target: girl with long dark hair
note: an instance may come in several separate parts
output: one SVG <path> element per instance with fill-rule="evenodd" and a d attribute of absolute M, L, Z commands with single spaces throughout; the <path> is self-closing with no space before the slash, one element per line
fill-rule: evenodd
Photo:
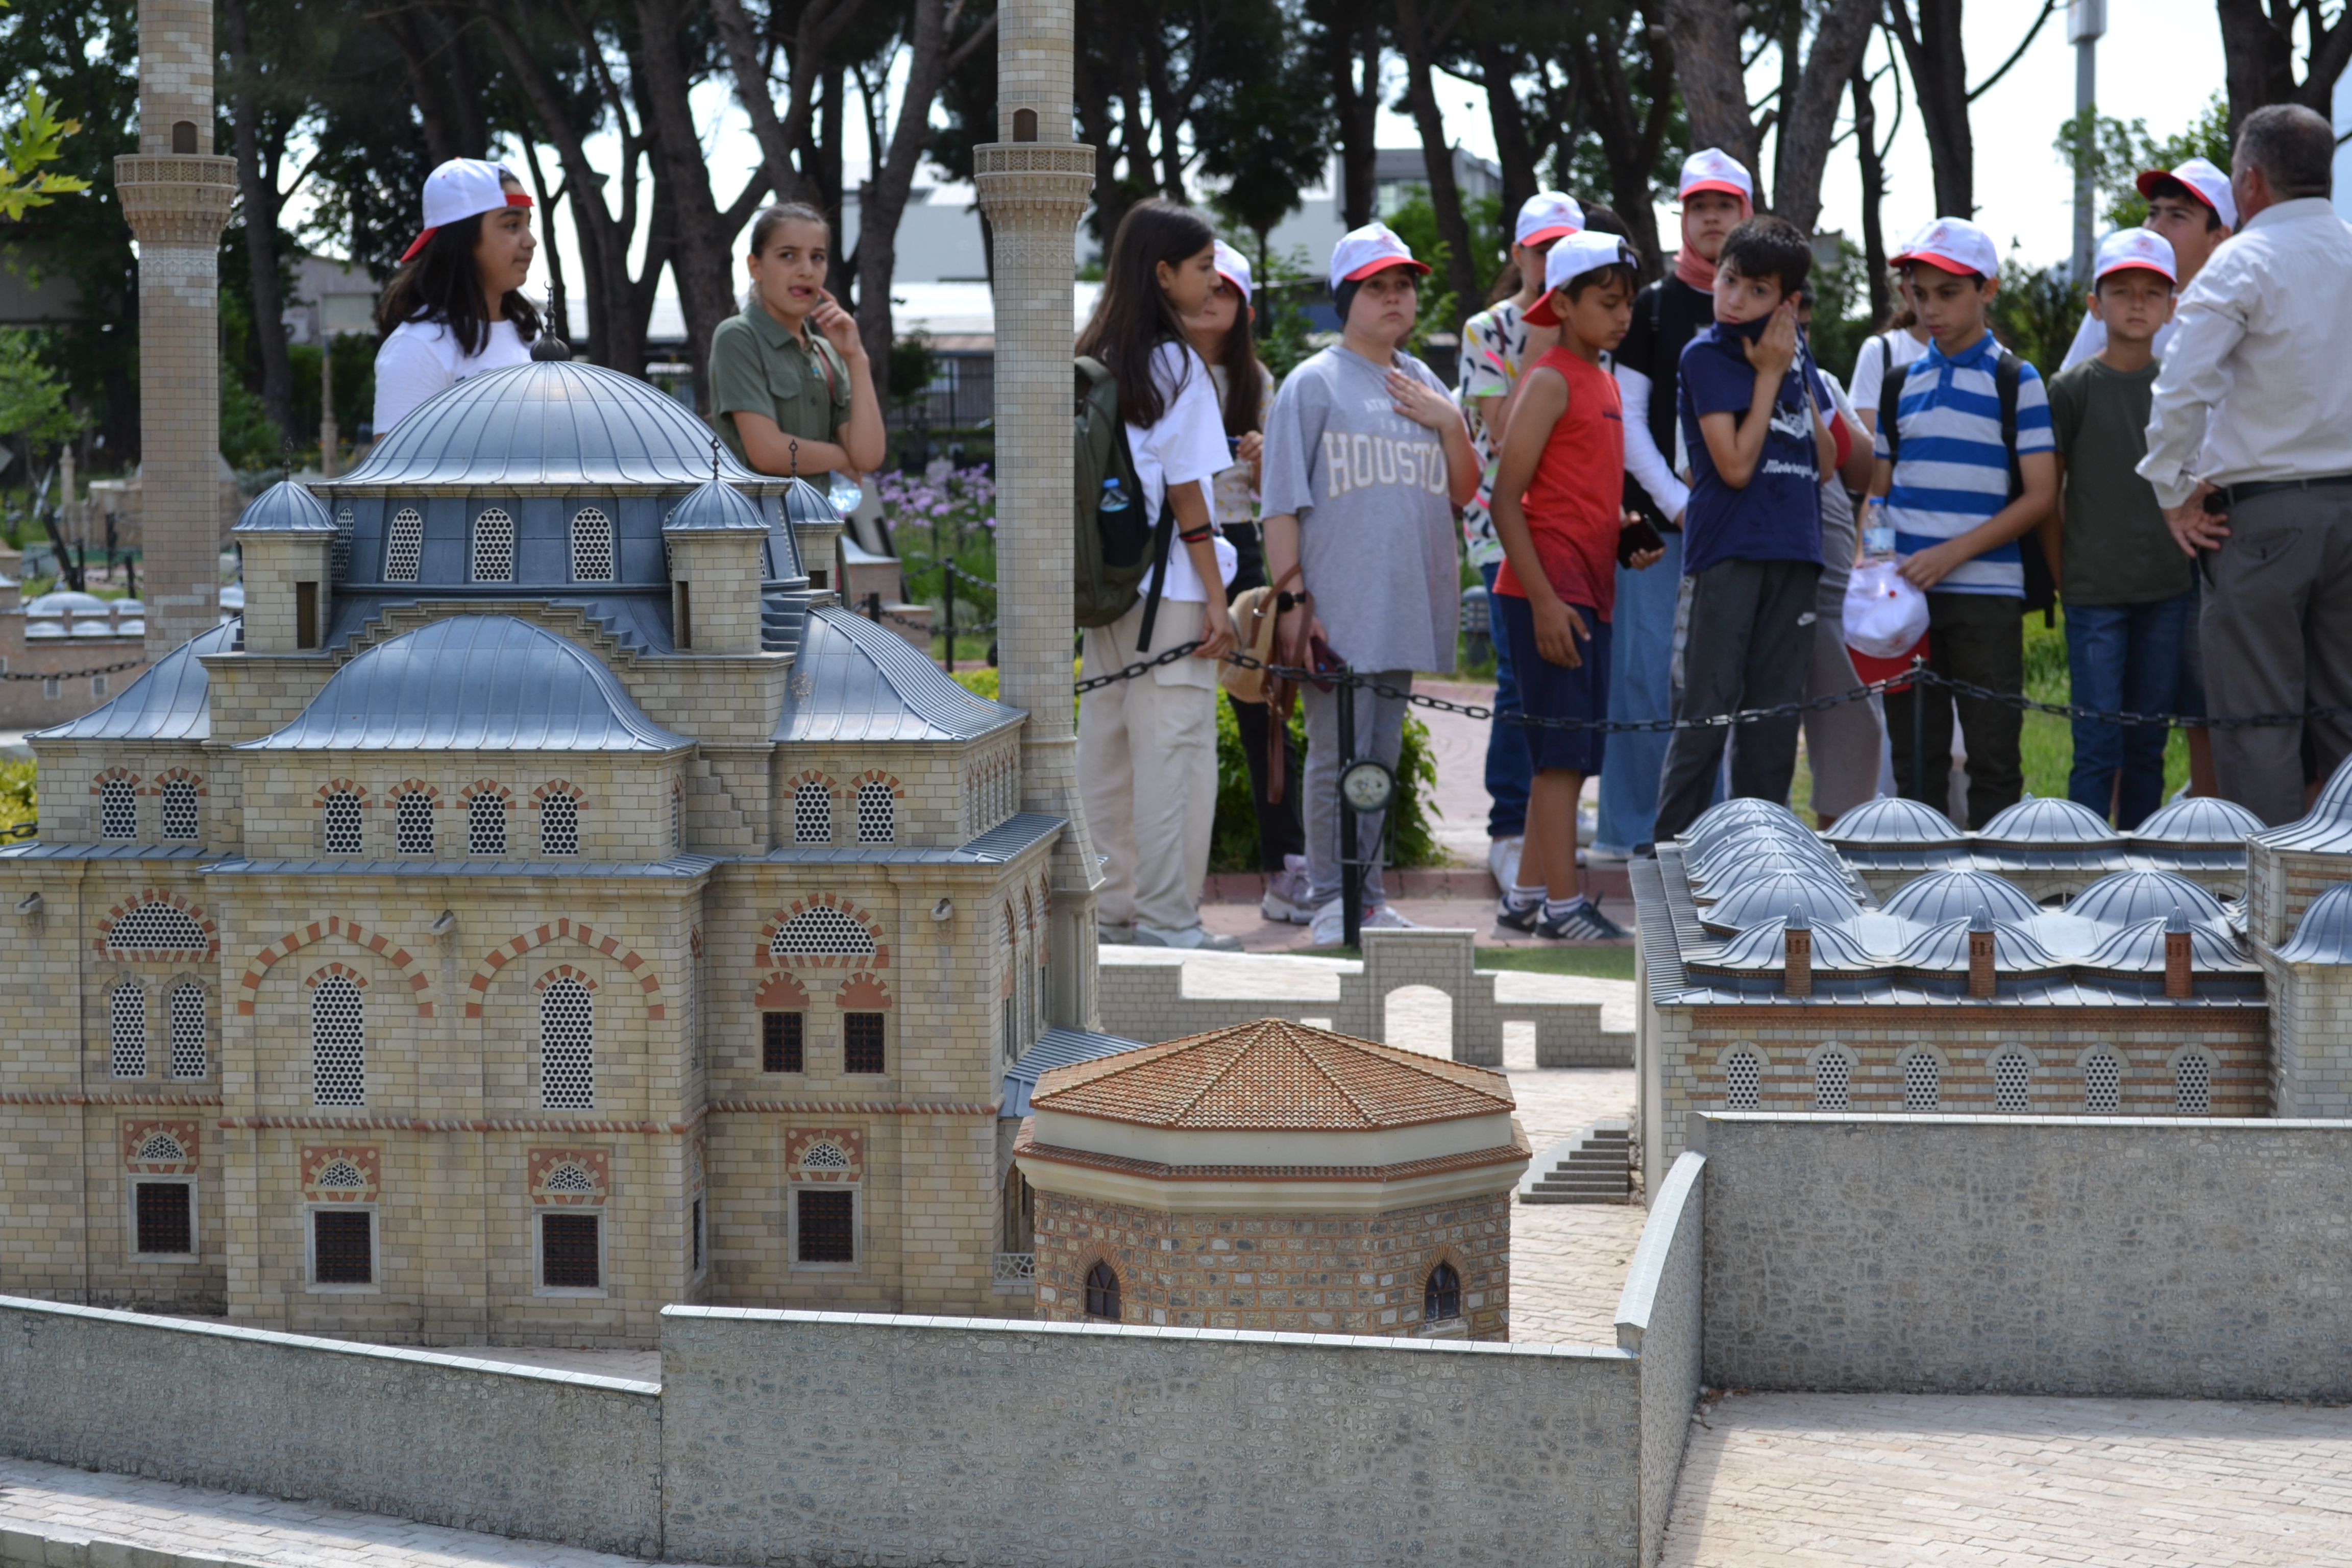
<path fill-rule="evenodd" d="M 1118 622 L 1086 631 L 1083 656 L 1089 672 L 1117 671 L 1150 656 L 1139 645 L 1156 576 L 1160 598 L 1150 653 L 1197 641 L 1193 655 L 1089 694 L 1080 709 L 1078 738 L 1082 795 L 1108 879 L 1097 906 L 1101 940 L 1191 949 L 1239 947 L 1234 938 L 1209 934 L 1201 927 L 1197 900 L 1206 871 L 1216 792 L 1215 661 L 1234 647 L 1213 520 L 1212 485 L 1233 462 L 1212 376 L 1185 331 L 1219 287 L 1213 233 L 1198 214 L 1157 198 L 1130 207 L 1108 248 L 1103 290 L 1076 351 L 1102 362 L 1118 378 L 1119 405 L 1146 520 L 1173 511 L 1171 547 L 1142 585 L 1143 599 Z"/>
<path fill-rule="evenodd" d="M 514 175 L 499 163 L 457 158 L 441 164 L 426 179 L 423 198 L 425 226 L 403 258 L 379 304 L 373 432 L 379 441 L 419 405 L 467 376 L 526 363 L 541 326 L 539 311 L 522 295 L 537 245 L 530 226 L 531 202 Z"/>

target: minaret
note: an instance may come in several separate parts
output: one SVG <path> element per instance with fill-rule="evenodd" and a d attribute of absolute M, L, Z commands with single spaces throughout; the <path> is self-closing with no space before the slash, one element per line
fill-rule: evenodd
<path fill-rule="evenodd" d="M 116 160 L 117 194 L 139 247 L 142 457 L 142 516 L 147 656 L 154 659 L 217 622 L 220 526 L 217 249 L 236 189 L 234 160 L 212 155 L 215 54 L 211 0 L 140 0 L 140 152 Z"/>
<path fill-rule="evenodd" d="M 1095 893 L 1102 880 L 1079 798 L 1071 686 L 1074 643 L 1072 611 L 1074 237 L 1093 192 L 1094 150 L 1073 140 L 1074 0 L 1005 0 L 999 7 L 999 142 L 975 148 L 976 184 L 993 237 L 999 694 L 1028 713 L 1023 742 L 1022 809 L 1069 819 L 1053 860 L 1050 1023 L 1088 1028 L 1095 1023 Z"/>

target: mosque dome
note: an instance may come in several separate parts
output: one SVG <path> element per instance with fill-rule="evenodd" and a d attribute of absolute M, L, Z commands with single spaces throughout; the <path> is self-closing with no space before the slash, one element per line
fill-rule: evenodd
<path fill-rule="evenodd" d="M 2305 816 L 2292 823 L 2262 833 L 2261 841 L 2271 847 L 2315 854 L 2352 852 L 2352 759 L 2347 759 L 2331 776 Z"/>
<path fill-rule="evenodd" d="M 1927 805 L 1899 796 L 1879 796 L 1842 814 L 1821 836 L 1832 844 L 1873 847 L 1916 847 L 1952 846 L 1964 843 L 1968 835 L 1947 816 Z"/>
<path fill-rule="evenodd" d="M 1723 880 L 1743 859 L 1755 855 L 1792 857 L 1820 866 L 1827 874 L 1843 881 L 1845 869 L 1834 853 L 1813 835 L 1800 828 L 1783 828 L 1759 821 L 1714 839 L 1705 847 L 1685 854 L 1685 866 L 1693 877 L 1703 881 Z"/>
<path fill-rule="evenodd" d="M 2242 849 L 2246 838 L 2265 829 L 2261 818 L 2237 803 L 2213 797 L 2189 797 L 2170 804 L 2144 819 L 2128 836 L 2135 843 L 2171 847 L 2204 847 Z"/>
<path fill-rule="evenodd" d="M 2291 940 L 2278 951 L 2279 959 L 2291 963 L 2334 964 L 2352 963 L 2352 882 L 2338 882 L 2320 894 L 2305 910 Z"/>
<path fill-rule="evenodd" d="M 757 505 L 731 484 L 722 479 L 709 479 L 688 493 L 669 513 L 663 524 L 664 532 L 766 531 L 769 526 Z"/>
<path fill-rule="evenodd" d="M 261 492 L 247 506 L 233 531 L 240 534 L 270 533 L 312 533 L 329 536 L 336 531 L 336 525 L 327 509 L 307 487 L 284 479 Z"/>
<path fill-rule="evenodd" d="M 1985 842 L 2036 848 L 2053 848 L 2110 845 L 2122 837 L 2095 813 L 2070 800 L 2055 797 L 2030 797 L 1999 813 L 1979 831 L 1979 837 Z"/>
<path fill-rule="evenodd" d="M 1930 872 L 1908 881 L 1883 900 L 1884 911 L 1927 926 L 1969 916 L 1979 906 L 1986 907 L 1996 921 L 2027 921 L 2042 912 L 2034 900 L 2014 884 L 1992 873 L 1966 869 Z"/>
<path fill-rule="evenodd" d="M 1780 804 L 1749 797 L 1733 797 L 1706 809 L 1680 837 L 1685 845 L 1701 848 L 1737 829 L 1761 824 L 1798 833 L 1811 834 L 1795 814 Z"/>
<path fill-rule="evenodd" d="M 1840 924 L 1853 918 L 1859 908 L 1852 894 L 1837 883 L 1799 873 L 1778 872 L 1744 881 L 1701 911 L 1700 920 L 1706 927 L 1737 931 L 1766 920 L 1787 917 L 1793 909 L 1800 909 L 1817 924 Z"/>
<path fill-rule="evenodd" d="M 2157 870 L 2136 870 L 2112 874 L 2092 883 L 2067 905 L 2064 913 L 2115 927 L 2168 917 L 2177 905 L 2191 921 L 2224 921 L 2227 914 L 2220 901 L 2201 885 L 2174 873 Z"/>

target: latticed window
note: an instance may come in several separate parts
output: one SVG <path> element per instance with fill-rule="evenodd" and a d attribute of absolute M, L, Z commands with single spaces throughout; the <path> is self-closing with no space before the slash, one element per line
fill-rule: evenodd
<path fill-rule="evenodd" d="M 1760 1109 L 1761 1059 L 1752 1049 L 1740 1048 L 1733 1050 L 1725 1059 L 1726 1109 L 1732 1110 L 1755 1110 Z"/>
<path fill-rule="evenodd" d="M 2177 1058 L 2175 1069 L 2176 1079 L 2176 1110 L 2179 1114 L 2203 1116 L 2210 1113 L 2211 1062 L 2202 1053 L 2188 1052 Z"/>
<path fill-rule="evenodd" d="M 2084 1064 L 2085 1112 L 2091 1114 L 2114 1114 L 2120 1110 L 2121 1089 L 2121 1066 L 2119 1058 L 2110 1051 L 2101 1049 L 2090 1056 Z"/>
<path fill-rule="evenodd" d="M 509 583 L 513 579 L 514 528 L 510 516 L 499 508 L 489 508 L 478 514 L 474 523 L 469 579 L 476 583 Z"/>
<path fill-rule="evenodd" d="M 469 853 L 478 856 L 504 855 L 507 848 L 507 812 L 505 800 L 496 794 L 476 795 L 467 802 L 467 841 Z"/>
<path fill-rule="evenodd" d="M 1823 1050 L 1816 1057 L 1816 1110 L 1822 1111 L 1843 1111 L 1849 1109 L 1851 1061 L 1841 1050 Z"/>
<path fill-rule="evenodd" d="M 560 794 L 548 796 L 541 804 L 540 825 L 541 854 L 550 856 L 575 856 L 580 853 L 579 805 L 577 797 Z"/>
<path fill-rule="evenodd" d="M 797 1194 L 797 1260 L 803 1263 L 846 1263 L 855 1261 L 855 1194 L 844 1188 L 803 1188 Z"/>
<path fill-rule="evenodd" d="M 1433 1268 L 1425 1282 L 1423 1320 L 1430 1323 L 1461 1317 L 1461 1285 L 1458 1272 L 1449 1264 L 1441 1261 Z"/>
<path fill-rule="evenodd" d="M 192 840 L 200 837 L 200 819 L 197 803 L 197 786 L 192 779 L 179 778 L 167 781 L 162 792 L 162 834 L 166 840 Z"/>
<path fill-rule="evenodd" d="M 798 1012 L 768 1012 L 761 1015 L 761 1071 L 771 1073 L 798 1073 L 804 1070 L 804 1015 Z"/>
<path fill-rule="evenodd" d="M 332 581 L 341 582 L 347 578 L 355 519 L 352 507 L 346 506 L 338 510 L 335 520 L 335 534 L 331 552 L 331 576 Z"/>
<path fill-rule="evenodd" d="M 2030 1109 L 2030 1064 L 2021 1052 L 2006 1051 L 1996 1056 L 1992 1063 L 1995 1090 L 1995 1110 L 2004 1112 L 2024 1112 Z"/>
<path fill-rule="evenodd" d="M 199 922 L 184 910 L 167 903 L 151 901 L 136 906 L 113 924 L 106 940 L 108 947 L 119 950 L 194 952 L 207 948 L 207 939 Z"/>
<path fill-rule="evenodd" d="M 797 785 L 793 798 L 793 842 L 803 844 L 831 844 L 834 836 L 832 795 L 826 786 L 820 782 L 809 781 Z"/>
<path fill-rule="evenodd" d="M 325 795 L 323 805 L 323 837 L 326 853 L 336 855 L 356 855 L 362 852 L 363 845 L 362 804 L 358 796 L 350 791 L 333 791 Z"/>
<path fill-rule="evenodd" d="M 871 781 L 858 787 L 856 808 L 857 837 L 860 843 L 889 843 L 895 841 L 895 801 L 890 786 L 882 781 Z"/>
<path fill-rule="evenodd" d="M 554 1166 L 544 1178 L 544 1185 L 549 1192 L 569 1194 L 592 1195 L 596 1192 L 595 1179 L 585 1167 L 575 1162 L 567 1162 Z"/>
<path fill-rule="evenodd" d="M 802 1167 L 805 1169 L 847 1172 L 852 1164 L 847 1154 L 836 1142 L 820 1142 L 808 1147 L 802 1157 Z"/>
<path fill-rule="evenodd" d="M 678 781 L 672 780 L 669 800 L 669 843 L 674 851 L 683 847 L 683 786 Z"/>
<path fill-rule="evenodd" d="M 845 1072 L 879 1074 L 885 1072 L 885 1015 L 877 1013 L 852 1013 L 844 1015 Z"/>
<path fill-rule="evenodd" d="M 189 1256 L 194 1254 L 192 1187 L 182 1182 L 144 1182 L 134 1184 L 134 1213 L 137 1251 L 142 1255 Z"/>
<path fill-rule="evenodd" d="M 550 983 L 541 999 L 542 1105 L 554 1109 L 589 1109 L 594 1106 L 594 1035 L 593 997 L 583 984 L 567 976 Z"/>
<path fill-rule="evenodd" d="M 1118 1276 L 1107 1261 L 1097 1261 L 1089 1270 L 1085 1282 L 1085 1314 L 1090 1318 L 1117 1321 L 1120 1319 L 1120 1285 Z"/>
<path fill-rule="evenodd" d="M 109 994 L 109 1015 L 111 1076 L 118 1079 L 144 1079 L 148 1071 L 147 1054 L 146 1001 L 144 988 L 133 982 L 116 985 Z"/>
<path fill-rule="evenodd" d="M 690 1272 L 698 1275 L 703 1271 L 706 1249 L 704 1198 L 698 1196 L 692 1200 L 690 1210 Z"/>
<path fill-rule="evenodd" d="M 192 981 L 174 984 L 168 996 L 170 1076 L 175 1079 L 201 1079 L 207 1075 L 207 1026 L 205 992 L 201 985 Z"/>
<path fill-rule="evenodd" d="M 313 1211 L 313 1281 L 320 1285 L 364 1285 L 373 1284 L 373 1213 L 365 1208 L 334 1208 Z"/>
<path fill-rule="evenodd" d="M 130 778 L 118 776 L 103 780 L 100 788 L 100 825 L 102 837 L 110 840 L 131 840 L 137 836 L 137 816 L 135 785 Z"/>
<path fill-rule="evenodd" d="M 383 574 L 386 583 L 413 583 L 417 581 L 421 559 L 422 515 L 414 507 L 404 507 L 395 513 L 387 531 Z"/>
<path fill-rule="evenodd" d="M 430 856 L 435 851 L 434 803 L 430 795 L 420 792 L 411 792 L 398 796 L 394 804 L 394 835 L 397 852 L 402 855 Z"/>
<path fill-rule="evenodd" d="M 1934 1111 L 1939 1107 L 1940 1067 L 1936 1058 L 1927 1051 L 1918 1051 L 1907 1058 L 1903 1066 L 1905 1110 L 1912 1112 Z"/>
<path fill-rule="evenodd" d="M 613 528 L 609 516 L 598 508 L 584 508 L 573 516 L 571 525 L 572 575 L 574 581 L 587 583 L 604 583 L 615 580 Z"/>
<path fill-rule="evenodd" d="M 801 955 L 871 955 L 876 952 L 872 934 L 862 923 L 831 906 L 818 906 L 796 913 L 781 927 L 771 942 L 771 956 Z"/>
<path fill-rule="evenodd" d="M 318 983 L 311 998 L 311 1032 L 314 1103 L 324 1106 L 358 1106 L 365 1104 L 365 1059 L 362 1003 L 358 986 L 350 978 L 332 974 Z"/>
<path fill-rule="evenodd" d="M 601 1289 L 601 1215 L 573 1212 L 542 1212 L 541 1215 L 541 1286 L 551 1289 Z"/>

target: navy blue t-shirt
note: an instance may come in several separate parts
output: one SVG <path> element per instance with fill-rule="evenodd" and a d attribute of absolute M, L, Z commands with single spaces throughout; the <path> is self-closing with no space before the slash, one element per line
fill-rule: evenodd
<path fill-rule="evenodd" d="M 1708 413 L 1747 414 L 1755 387 L 1755 372 L 1746 357 L 1742 341 L 1760 335 L 1769 318 L 1738 326 L 1718 323 L 1695 337 L 1681 355 L 1677 398 L 1682 434 L 1694 479 L 1685 520 L 1684 574 L 1691 575 L 1726 560 L 1787 560 L 1820 563 L 1820 487 L 1812 421 L 1798 374 L 1811 367 L 1803 353 L 1784 377 L 1757 467 L 1746 487 L 1733 487 L 1719 478 L 1698 423 Z"/>

